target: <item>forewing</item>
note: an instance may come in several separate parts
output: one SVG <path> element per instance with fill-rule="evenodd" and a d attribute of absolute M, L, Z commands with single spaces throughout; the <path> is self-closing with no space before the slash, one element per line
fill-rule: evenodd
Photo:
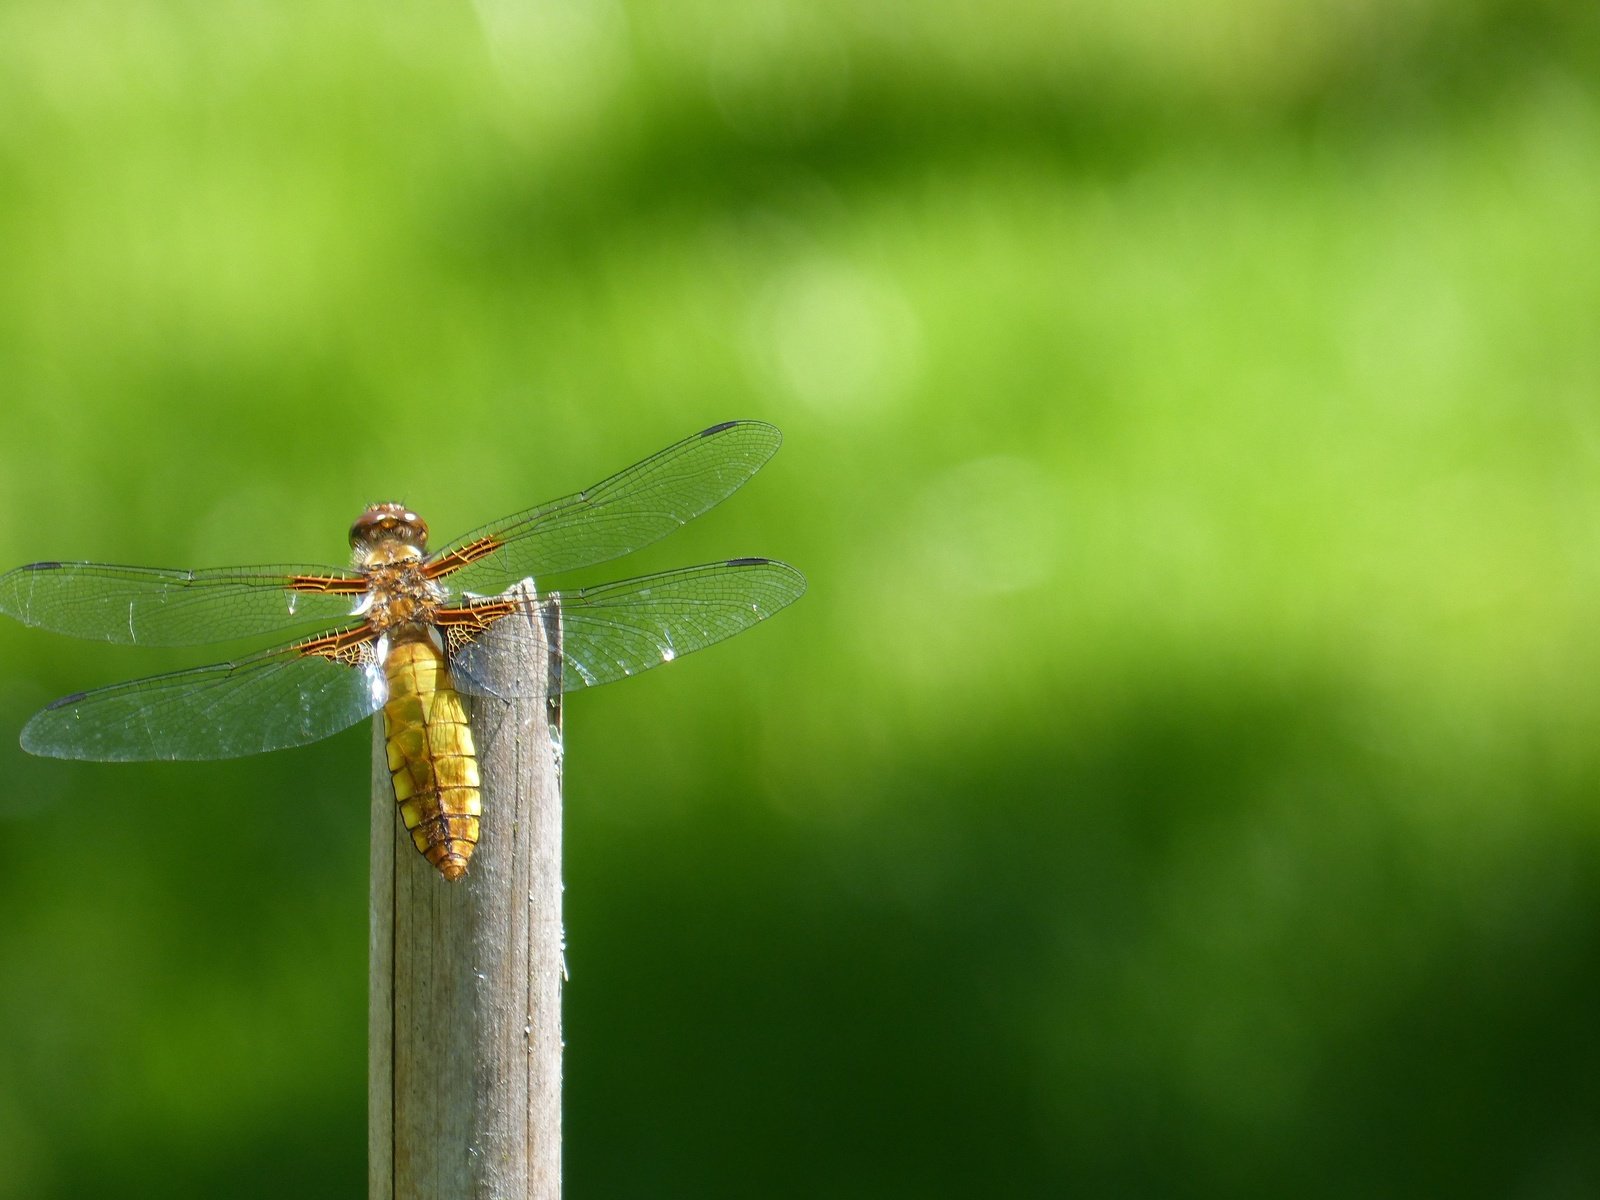
<path fill-rule="evenodd" d="M 35 715 L 21 731 L 22 748 L 40 756 L 94 761 L 199 760 L 231 758 L 317 741 L 368 717 L 383 704 L 388 688 L 365 627 L 353 626 L 323 637 L 290 645 L 249 658 L 122 683 L 62 698 Z"/>
<path fill-rule="evenodd" d="M 527 576 L 537 580 L 623 556 L 662 538 L 732 494 L 771 458 L 783 440 L 777 428 L 761 422 L 736 420 L 706 429 L 587 489 L 512 516 L 472 532 L 429 559 L 429 575 L 440 579 L 452 593 L 498 594 Z"/>
<path fill-rule="evenodd" d="M 746 558 L 697 566 L 579 590 L 554 593 L 542 602 L 559 604 L 562 653 L 562 692 L 569 692 L 622 679 L 731 637 L 779 611 L 805 593 L 805 578 L 795 568 L 774 560 Z M 493 640 L 453 632 L 452 674 L 461 690 L 477 694 L 507 694 L 487 687 L 486 656 L 495 652 Z M 518 619 L 492 623 L 497 636 L 532 637 L 530 625 Z M 503 613 L 509 601 L 491 600 L 481 602 L 487 613 Z M 528 695 L 539 681 L 530 680 L 512 695 Z"/>
<path fill-rule="evenodd" d="M 118 643 L 160 646 L 193 645 L 325 626 L 349 616 L 366 583 L 363 577 L 337 569 L 314 566 L 262 566 L 191 571 L 91 563 L 41 562 L 0 574 L 0 611 L 26 624 L 73 636 Z"/>

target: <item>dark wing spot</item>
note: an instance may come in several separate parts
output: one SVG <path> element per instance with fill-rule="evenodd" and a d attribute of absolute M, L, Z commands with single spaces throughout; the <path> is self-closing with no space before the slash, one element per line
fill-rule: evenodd
<path fill-rule="evenodd" d="M 83 690 L 60 698 L 48 704 L 45 711 L 53 710 L 73 705 L 85 698 L 89 694 Z"/>
<path fill-rule="evenodd" d="M 761 557 L 743 557 L 727 560 L 725 565 L 732 566 L 747 566 L 766 565 L 774 561 Z"/>
<path fill-rule="evenodd" d="M 55 570 L 63 568 L 63 563 L 59 561 L 44 561 L 25 565 L 22 569 L 31 571 L 42 570 Z"/>
<path fill-rule="evenodd" d="M 703 430 L 699 436 L 706 437 L 714 435 L 733 427 L 740 423 L 737 421 L 728 421 L 713 426 Z"/>

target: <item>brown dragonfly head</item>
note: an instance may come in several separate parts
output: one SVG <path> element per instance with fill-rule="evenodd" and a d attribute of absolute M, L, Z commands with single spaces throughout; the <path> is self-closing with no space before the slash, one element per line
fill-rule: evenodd
<path fill-rule="evenodd" d="M 380 503 L 367 508 L 353 524 L 350 531 L 350 544 L 359 554 L 370 551 L 382 542 L 395 542 L 414 547 L 420 552 L 426 550 L 428 531 L 426 523 L 416 514 L 403 505 L 395 503 Z"/>

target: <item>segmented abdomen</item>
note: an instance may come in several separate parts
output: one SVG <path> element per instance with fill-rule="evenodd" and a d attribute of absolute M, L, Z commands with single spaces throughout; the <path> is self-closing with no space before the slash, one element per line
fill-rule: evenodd
<path fill-rule="evenodd" d="M 461 698 L 454 688 L 441 651 L 428 639 L 392 645 L 384 664 L 390 693 L 384 709 L 388 762 L 401 817 L 417 849 L 449 880 L 462 878 L 479 836 L 481 804 L 476 753 Z"/>

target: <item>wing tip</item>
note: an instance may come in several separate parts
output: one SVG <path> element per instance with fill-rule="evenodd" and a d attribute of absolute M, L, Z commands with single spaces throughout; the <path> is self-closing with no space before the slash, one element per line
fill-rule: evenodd
<path fill-rule="evenodd" d="M 741 429 L 753 434 L 761 434 L 771 439 L 774 453 L 783 440 L 782 434 L 778 427 L 768 422 L 752 419 L 736 419 L 718 423 L 703 430 L 696 437 L 701 438 L 710 438 L 735 429 Z"/>
<path fill-rule="evenodd" d="M 66 564 L 59 561 L 40 561 L 15 567 L 0 573 L 0 611 L 29 623 L 23 615 L 23 610 L 26 606 L 22 599 L 25 589 L 32 589 L 31 577 L 34 573 L 61 570 Z"/>
<path fill-rule="evenodd" d="M 81 701 L 88 693 L 84 691 L 79 691 L 52 701 L 32 717 L 21 729 L 18 740 L 20 747 L 26 752 L 35 756 L 67 760 L 80 759 L 87 757 L 81 750 L 50 736 L 49 726 L 55 723 L 52 719 L 55 715 Z"/>
<path fill-rule="evenodd" d="M 785 604 L 791 603 L 806 592 L 808 585 L 805 575 L 797 568 L 783 561 L 762 557 L 741 557 L 725 560 L 723 565 L 738 568 L 755 568 L 762 567 L 774 569 L 777 575 L 787 579 L 795 588 L 793 595 Z"/>
<path fill-rule="evenodd" d="M 47 738 L 41 738 L 39 726 L 43 718 L 59 706 L 77 698 L 73 696 L 64 698 L 49 705 L 23 726 L 18 739 L 20 747 L 26 752 L 34 756 L 69 760 L 80 756 L 72 753 L 70 748 Z"/>

